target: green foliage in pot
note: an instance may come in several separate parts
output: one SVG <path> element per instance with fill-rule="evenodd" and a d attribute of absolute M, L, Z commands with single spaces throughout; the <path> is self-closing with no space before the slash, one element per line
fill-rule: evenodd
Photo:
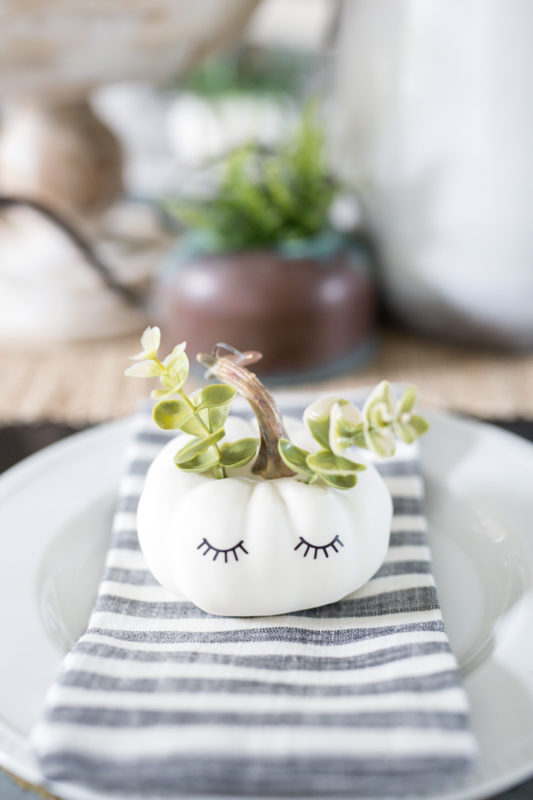
<path fill-rule="evenodd" d="M 280 144 L 276 152 L 267 152 L 258 144 L 252 144 L 237 150 L 228 157 L 219 186 L 212 196 L 201 201 L 175 202 L 167 205 L 167 210 L 191 228 L 202 233 L 202 244 L 206 250 L 218 252 L 269 248 L 285 243 L 313 238 L 329 229 L 329 213 L 332 201 L 341 188 L 328 170 L 325 157 L 324 138 L 314 107 L 309 105 L 303 113 L 300 125 L 293 134 Z"/>

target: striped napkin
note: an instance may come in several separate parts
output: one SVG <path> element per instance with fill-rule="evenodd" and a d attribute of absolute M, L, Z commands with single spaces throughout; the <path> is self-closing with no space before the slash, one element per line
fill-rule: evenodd
<path fill-rule="evenodd" d="M 146 469 L 170 435 L 155 428 L 149 413 L 143 412 L 123 477 L 107 561 L 88 629 L 66 658 L 60 676 L 48 695 L 45 713 L 32 737 L 44 774 L 51 782 L 89 787 L 101 796 L 163 798 L 197 794 L 385 797 L 439 790 L 449 778 L 460 776 L 471 766 L 476 749 L 469 725 L 467 702 L 443 625 L 431 570 L 423 505 L 423 489 L 414 447 L 401 449 L 394 460 L 378 465 L 394 498 L 391 544 L 386 561 L 370 583 L 341 602 L 310 610 L 269 618 L 228 618 L 211 616 L 162 589 L 146 568 L 136 537 L 135 511 Z M 301 417 L 304 407 L 292 406 L 283 411 Z"/>

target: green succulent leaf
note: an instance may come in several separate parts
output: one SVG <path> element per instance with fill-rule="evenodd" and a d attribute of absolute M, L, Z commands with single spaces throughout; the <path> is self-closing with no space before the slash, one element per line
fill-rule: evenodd
<path fill-rule="evenodd" d="M 384 428 L 390 425 L 392 421 L 392 416 L 389 408 L 385 402 L 377 402 L 370 407 L 367 411 L 366 417 L 369 425 L 374 428 Z"/>
<path fill-rule="evenodd" d="M 375 404 L 384 403 L 386 407 L 392 411 L 392 400 L 390 382 L 383 380 L 372 390 L 365 403 L 363 414 Z"/>
<path fill-rule="evenodd" d="M 321 446 L 326 447 L 329 443 L 329 417 L 322 419 L 310 419 L 308 423 L 309 429 L 313 437 Z"/>
<path fill-rule="evenodd" d="M 343 451 L 354 445 L 358 445 L 360 443 L 364 427 L 361 413 L 357 407 L 345 401 L 341 400 L 333 405 L 330 417 L 329 440 L 329 448 L 337 455 L 342 455 Z"/>
<path fill-rule="evenodd" d="M 409 415 L 409 418 L 407 422 L 397 421 L 394 425 L 394 429 L 397 435 L 400 439 L 408 444 L 410 444 L 427 431 L 429 427 L 428 422 L 422 417 L 418 415 Z"/>
<path fill-rule="evenodd" d="M 363 428 L 363 423 L 359 421 L 356 425 L 342 416 L 339 416 L 335 421 L 336 435 L 342 438 L 351 439 Z"/>
<path fill-rule="evenodd" d="M 215 432 L 225 425 L 230 409 L 230 403 L 226 403 L 228 404 L 210 407 L 200 412 L 200 416 L 205 419 L 206 424 L 210 432 Z"/>
<path fill-rule="evenodd" d="M 212 469 L 219 464 L 219 454 L 215 447 L 210 447 L 204 452 L 196 454 L 195 456 L 188 460 L 177 464 L 180 469 L 186 472 L 204 472 Z"/>
<path fill-rule="evenodd" d="M 164 358 L 162 363 L 167 370 L 173 370 L 182 369 L 188 362 L 187 356 L 185 354 L 186 343 L 182 342 L 174 347 L 171 353 Z"/>
<path fill-rule="evenodd" d="M 174 459 L 177 466 L 180 466 L 196 456 L 205 452 L 223 438 L 226 430 L 222 429 L 202 438 L 196 438 L 194 439 L 179 450 Z"/>
<path fill-rule="evenodd" d="M 289 439 L 281 438 L 278 443 L 278 449 L 281 457 L 285 464 L 291 469 L 296 472 L 304 475 L 313 480 L 316 480 L 316 476 L 307 463 L 307 459 L 309 455 L 308 451 L 295 445 Z"/>
<path fill-rule="evenodd" d="M 337 456 L 329 450 L 322 450 L 307 456 L 307 465 L 313 472 L 317 473 L 322 477 L 330 475 L 339 476 L 346 476 L 358 471 L 362 471 L 366 469 L 365 465 L 350 460 L 341 456 Z"/>
<path fill-rule="evenodd" d="M 150 360 L 146 360 L 142 361 L 138 361 L 125 370 L 124 375 L 131 377 L 135 377 L 148 378 L 160 376 L 162 371 L 161 368 L 156 361 Z"/>
<path fill-rule="evenodd" d="M 411 412 L 414 407 L 416 400 L 416 388 L 413 386 L 409 386 L 404 392 L 402 396 L 399 401 L 396 413 L 398 417 L 403 414 Z"/>
<path fill-rule="evenodd" d="M 410 444 L 414 442 L 417 437 L 416 433 L 409 423 L 395 422 L 394 425 L 394 431 L 397 437 L 405 443 Z"/>
<path fill-rule="evenodd" d="M 233 398 L 236 393 L 236 389 L 230 385 L 224 384 L 211 384 L 202 389 L 196 400 L 197 404 L 197 410 L 201 410 L 207 408 L 213 408 L 228 404 Z"/>
<path fill-rule="evenodd" d="M 315 440 L 324 448 L 329 448 L 330 416 L 333 406 L 339 401 L 334 397 L 326 397 L 320 399 L 312 404 L 305 410 L 303 419 L 306 426 Z"/>
<path fill-rule="evenodd" d="M 358 478 L 356 474 L 345 475 L 327 474 L 320 475 L 325 483 L 331 487 L 344 490 L 353 488 L 357 483 Z"/>
<path fill-rule="evenodd" d="M 417 437 L 421 436 L 426 433 L 429 429 L 429 424 L 425 418 L 419 415 L 411 414 L 409 422 L 410 426 L 415 430 Z"/>
<path fill-rule="evenodd" d="M 193 413 L 185 399 L 177 396 L 176 398 L 164 399 L 155 405 L 152 412 L 154 420 L 159 427 L 165 430 L 170 430 L 180 428 L 192 417 Z"/>
<path fill-rule="evenodd" d="M 234 468 L 242 466 L 248 463 L 256 454 L 259 443 L 258 438 L 244 438 L 237 441 L 223 444 L 220 449 L 220 465 L 229 468 Z"/>
<path fill-rule="evenodd" d="M 381 428 L 390 425 L 394 418 L 393 401 L 389 381 L 383 381 L 376 386 L 367 399 L 363 408 L 363 416 L 368 427 L 373 428 Z"/>
<path fill-rule="evenodd" d="M 382 430 L 375 428 L 369 427 L 364 429 L 364 434 L 366 447 L 380 457 L 383 458 L 391 457 L 396 452 L 396 444 L 392 432 L 389 427 Z"/>
<path fill-rule="evenodd" d="M 141 339 L 141 343 L 142 351 L 131 358 L 135 361 L 141 361 L 145 359 L 156 359 L 161 337 L 160 330 L 158 327 L 152 327 L 148 326 L 143 333 Z"/>
<path fill-rule="evenodd" d="M 194 436 L 205 437 L 208 430 L 207 420 L 204 421 L 201 414 L 194 414 L 185 424 L 181 426 L 181 430 L 186 433 Z"/>
<path fill-rule="evenodd" d="M 188 365 L 180 370 L 168 372 L 160 377 L 161 384 L 166 388 L 173 391 L 179 391 L 185 383 L 188 377 L 189 370 Z"/>

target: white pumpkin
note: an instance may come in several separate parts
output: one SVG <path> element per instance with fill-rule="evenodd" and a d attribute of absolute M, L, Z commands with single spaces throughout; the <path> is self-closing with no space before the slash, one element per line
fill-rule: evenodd
<path fill-rule="evenodd" d="M 340 490 L 319 483 L 308 485 L 295 476 L 267 480 L 251 472 L 251 465 L 231 471 L 230 476 L 220 481 L 207 474 L 182 472 L 174 463 L 175 453 L 191 438 L 182 433 L 167 444 L 149 468 L 138 509 L 138 532 L 140 544 L 148 566 L 158 581 L 169 591 L 192 602 L 210 614 L 236 616 L 262 616 L 286 613 L 319 606 L 339 600 L 365 584 L 380 567 L 387 552 L 392 514 L 392 498 L 379 474 L 372 465 L 358 475 L 358 484 L 352 489 Z M 231 416 L 225 425 L 228 440 L 257 435 L 257 425 Z M 286 419 L 287 430 L 293 442 L 311 450 L 317 447 L 302 424 L 296 420 Z"/>

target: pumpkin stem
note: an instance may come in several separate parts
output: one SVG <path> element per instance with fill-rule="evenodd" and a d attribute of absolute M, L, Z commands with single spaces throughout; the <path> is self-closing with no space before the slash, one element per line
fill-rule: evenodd
<path fill-rule="evenodd" d="M 288 438 L 281 414 L 272 396 L 254 373 L 245 366 L 255 363 L 263 357 L 259 351 L 248 351 L 243 353 L 224 343 L 218 343 L 210 354 L 197 354 L 197 360 L 208 369 L 208 374 L 214 375 L 222 382 L 232 385 L 250 404 L 257 419 L 260 435 L 260 447 L 251 472 L 267 479 L 287 477 L 295 474 L 282 460 L 278 450 L 279 438 Z"/>

